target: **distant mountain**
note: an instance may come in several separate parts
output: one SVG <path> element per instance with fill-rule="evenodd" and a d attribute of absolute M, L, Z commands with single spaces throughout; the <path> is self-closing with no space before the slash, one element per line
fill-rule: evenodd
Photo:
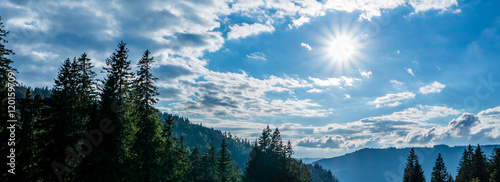
<path fill-rule="evenodd" d="M 324 159 L 322 158 L 301 158 L 298 160 L 302 160 L 303 163 L 307 164 L 311 164 L 319 160 Z"/>
<path fill-rule="evenodd" d="M 386 149 L 362 149 L 355 152 L 336 157 L 326 159 L 322 159 L 314 162 L 324 167 L 323 168 L 331 170 L 334 175 L 341 181 L 346 182 L 364 182 L 368 181 L 381 182 L 401 182 L 407 158 L 410 148 L 403 148 L 399 149 L 395 148 L 388 148 Z M 455 177 L 457 174 L 458 163 L 466 146 L 460 146 L 450 147 L 446 145 L 437 145 L 431 148 L 414 148 L 417 155 L 418 159 L 424 170 L 424 174 L 427 181 L 430 181 L 431 175 L 438 153 L 441 153 L 448 171 Z M 481 147 L 488 158 L 491 157 L 492 152 L 495 147 L 500 148 L 500 145 L 482 145 Z"/>

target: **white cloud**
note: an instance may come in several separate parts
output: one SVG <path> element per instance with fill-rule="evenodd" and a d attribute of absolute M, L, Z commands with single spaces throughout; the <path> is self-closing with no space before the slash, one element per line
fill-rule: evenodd
<path fill-rule="evenodd" d="M 275 30 L 273 26 L 268 24 L 265 24 L 267 25 L 257 23 L 251 24 L 244 23 L 241 25 L 234 25 L 229 27 L 230 31 L 227 36 L 228 39 L 235 39 L 244 38 L 248 36 L 256 35 L 265 32 L 272 32 Z"/>
<path fill-rule="evenodd" d="M 312 50 L 311 46 L 305 43 L 301 43 L 301 46 L 305 48 L 309 51 L 311 51 Z"/>
<path fill-rule="evenodd" d="M 359 70 L 360 73 L 363 77 L 370 78 L 370 77 L 372 74 L 372 72 L 370 71 L 363 71 Z"/>
<path fill-rule="evenodd" d="M 248 55 L 246 55 L 248 58 L 253 59 L 261 60 L 265 61 L 266 60 L 265 55 L 263 52 L 254 52 Z"/>
<path fill-rule="evenodd" d="M 423 94 L 436 93 L 440 93 L 443 88 L 445 88 L 445 84 L 442 84 L 436 81 L 434 82 L 430 85 L 425 85 L 427 86 L 421 87 L 419 88 L 419 92 Z"/>
<path fill-rule="evenodd" d="M 320 93 L 324 91 L 324 90 L 319 89 L 315 88 L 311 89 L 310 89 L 305 92 L 310 93 Z"/>
<path fill-rule="evenodd" d="M 446 10 L 450 7 L 457 6 L 458 4 L 457 0 L 409 0 L 408 4 L 409 3 L 412 7 L 414 7 L 416 13 L 424 11 L 433 10 L 431 9 L 440 10 Z"/>
<path fill-rule="evenodd" d="M 348 99 L 352 97 L 348 94 L 344 94 L 344 96 L 347 100 Z"/>
<path fill-rule="evenodd" d="M 341 88 L 344 86 L 353 86 L 354 82 L 360 81 L 362 79 L 352 77 L 340 76 L 342 77 L 334 78 L 328 78 L 324 80 L 317 78 L 309 77 L 309 80 L 313 81 L 314 84 L 320 86 L 326 87 L 327 86 L 335 86 Z"/>
<path fill-rule="evenodd" d="M 394 94 L 388 94 L 384 96 L 380 97 L 378 97 L 373 101 L 368 102 L 369 104 L 376 105 L 376 107 L 388 106 L 390 107 L 397 106 L 401 104 L 399 101 L 410 99 L 415 97 L 415 94 L 411 92 L 405 91 L 407 92 L 402 92 Z"/>
<path fill-rule="evenodd" d="M 390 80 L 391 83 L 399 85 L 403 85 L 404 83 L 405 82 L 401 82 L 396 80 Z"/>
<path fill-rule="evenodd" d="M 408 73 L 413 76 L 415 76 L 413 70 L 410 68 L 405 68 Z"/>
<path fill-rule="evenodd" d="M 313 133 L 301 138 L 296 139 L 294 143 L 299 147 L 314 148 L 346 149 L 353 150 L 370 147 L 378 148 L 387 147 L 430 146 L 444 143 L 451 145 L 464 145 L 472 143 L 497 143 L 500 138 L 499 127 L 500 129 L 500 106 L 482 111 L 477 115 L 466 113 L 461 114 L 460 111 L 443 106 L 436 106 L 420 105 L 414 108 L 408 108 L 402 111 L 395 112 L 391 114 L 366 118 L 357 121 L 341 124 L 329 124 L 325 126 L 317 127 L 310 127 L 302 126 L 309 130 L 313 128 Z M 429 123 L 429 121 L 439 118 L 447 118 L 452 116 L 457 116 L 444 125 L 440 123 Z"/>

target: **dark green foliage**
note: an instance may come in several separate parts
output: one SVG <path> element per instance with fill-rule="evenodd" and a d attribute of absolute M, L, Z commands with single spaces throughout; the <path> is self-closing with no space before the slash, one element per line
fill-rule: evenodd
<path fill-rule="evenodd" d="M 282 145 L 283 141 L 277 128 L 272 134 L 268 125 L 263 131 L 257 142 L 254 145 L 250 154 L 245 171 L 243 181 L 257 181 L 261 182 L 270 181 L 311 181 L 311 176 L 305 164 L 290 157 L 293 153 L 290 142 L 287 146 Z"/>
<path fill-rule="evenodd" d="M 0 114 L 2 121 L 0 125 L 0 137 L 3 139 L 9 139 L 9 132 L 7 129 L 8 125 L 6 121 L 9 119 L 7 115 L 8 99 L 7 101 L 8 95 L 8 74 L 11 70 L 12 72 L 17 73 L 15 69 L 10 65 L 14 62 L 8 57 L 14 54 L 12 50 L 6 48 L 5 44 L 9 42 L 5 39 L 9 33 L 9 31 L 5 30 L 1 17 L 0 18 L 0 95 L 1 93 L 0 100 Z M 0 178 L 4 178 L 8 175 L 7 170 L 7 165 L 5 165 L 9 162 L 9 158 L 3 157 L 1 161 L 4 166 L 1 168 L 2 170 Z M 2 144 L 0 147 L 0 152 L 1 156 L 8 156 L 9 154 L 10 145 L 9 147 L 6 142 L 2 142 Z"/>
<path fill-rule="evenodd" d="M 435 163 L 435 167 L 434 165 L 433 170 L 431 177 L 431 182 L 445 182 L 453 180 L 451 176 L 452 175 L 448 173 L 445 165 L 441 156 L 441 153 L 439 153 Z"/>
<path fill-rule="evenodd" d="M 334 176 L 330 170 L 326 170 L 322 168 L 323 167 L 316 163 L 314 165 L 310 164 L 307 165 L 310 175 L 311 173 L 311 178 L 313 182 L 339 182 L 339 180 Z"/>
<path fill-rule="evenodd" d="M 475 151 L 470 144 L 467 149 L 464 151 L 459 163 L 458 174 L 456 178 L 456 182 L 466 182 L 475 180 L 484 181 L 488 181 L 491 176 L 491 172 L 488 172 L 488 163 L 487 159 L 482 150 L 479 144 Z"/>
<path fill-rule="evenodd" d="M 240 178 L 239 174 L 239 170 L 236 164 L 232 160 L 230 151 L 227 148 L 226 140 L 227 139 L 223 138 L 220 150 L 219 151 L 217 161 L 217 170 L 219 179 L 223 182 L 231 181 L 235 181 Z"/>
<path fill-rule="evenodd" d="M 492 182 L 496 182 L 500 181 L 500 148 L 495 148 L 493 151 L 493 153 L 490 160 L 489 161 L 489 165 L 488 170 L 490 174 L 489 177 L 489 181 Z"/>
<path fill-rule="evenodd" d="M 423 172 L 422 166 L 419 164 L 418 159 L 413 148 L 411 148 L 410 153 L 410 155 L 408 156 L 406 165 L 403 176 L 403 182 L 425 182 L 425 178 Z"/>
<path fill-rule="evenodd" d="M 466 182 L 472 180 L 471 172 L 472 160 L 473 150 L 471 145 L 469 145 L 467 149 L 465 149 L 463 153 L 459 163 L 458 174 L 456 178 L 456 182 Z"/>
<path fill-rule="evenodd" d="M 125 43 L 120 42 L 112 55 L 106 61 L 107 67 L 103 68 L 106 74 L 105 78 L 102 82 L 103 86 L 100 96 L 98 118 L 94 119 L 89 125 L 89 129 L 95 129 L 99 128 L 99 123 L 104 120 L 110 121 L 113 128 L 112 132 L 106 134 L 99 146 L 95 148 L 89 161 L 88 169 L 92 171 L 92 175 L 89 175 L 86 180 L 113 181 L 122 181 L 129 176 L 124 174 L 131 174 L 131 169 L 127 166 L 132 166 L 131 157 L 132 153 L 130 149 L 135 139 L 135 128 L 134 113 L 132 107 L 131 89 L 133 76 L 128 58 L 128 50 Z"/>
<path fill-rule="evenodd" d="M 474 153 L 471 158 L 471 163 L 472 165 L 471 170 L 471 174 L 473 178 L 477 178 L 480 181 L 488 181 L 489 177 L 489 175 L 487 172 L 487 161 L 486 157 L 481 149 L 480 145 L 478 144 L 477 148 L 476 148 Z"/>
<path fill-rule="evenodd" d="M 142 181 L 161 181 L 161 173 L 155 170 L 160 169 L 160 150 L 162 142 L 161 133 L 161 123 L 158 114 L 159 111 L 152 106 L 157 102 L 156 96 L 158 95 L 157 88 L 154 84 L 154 81 L 158 79 L 154 77 L 151 72 L 153 62 L 153 58 L 149 57 L 150 51 L 145 51 L 142 58 L 138 64 L 139 70 L 137 73 L 137 77 L 134 83 L 134 108 L 137 108 L 136 113 L 137 126 L 138 130 L 136 134 L 136 140 L 132 148 L 135 155 L 134 160 L 135 167 L 141 172 L 133 178 Z"/>
<path fill-rule="evenodd" d="M 170 116 L 166 119 L 166 123 L 163 128 L 162 135 L 164 143 L 162 145 L 162 151 L 161 158 L 162 156 L 161 167 L 161 171 L 163 175 L 162 179 L 168 181 L 181 181 L 188 178 L 190 168 L 190 163 L 187 155 L 188 151 L 186 150 L 185 145 L 184 139 L 177 140 L 173 135 L 174 125 L 174 121 Z"/>

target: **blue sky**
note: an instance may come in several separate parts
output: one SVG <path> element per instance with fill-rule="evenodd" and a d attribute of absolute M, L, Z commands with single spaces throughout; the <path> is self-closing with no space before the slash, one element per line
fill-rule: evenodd
<path fill-rule="evenodd" d="M 500 137 L 500 73 L 496 70 L 500 69 L 500 15 L 497 10 L 500 3 L 495 1 L 427 0 L 372 0 L 350 1 L 328 0 L 282 0 L 274 1 L 238 0 L 202 1 L 198 0 L 137 2 L 131 1 L 112 1 L 108 2 L 90 1 L 77 2 L 67 1 L 2 1 L 0 11 L 6 29 L 10 30 L 8 47 L 14 50 L 14 65 L 19 71 L 18 80 L 27 86 L 51 86 L 63 59 L 75 57 L 85 52 L 91 57 L 98 73 L 121 39 L 126 42 L 130 52 L 129 58 L 135 66 L 143 51 L 148 49 L 153 53 L 156 63 L 154 72 L 159 79 L 160 102 L 157 106 L 160 110 L 184 116 L 195 122 L 234 133 L 238 136 L 255 138 L 266 125 L 280 128 L 285 138 L 291 140 L 295 146 L 296 157 L 332 157 L 367 147 L 380 148 L 384 147 L 431 146 L 437 144 L 459 145 L 470 144 L 498 144 Z"/>

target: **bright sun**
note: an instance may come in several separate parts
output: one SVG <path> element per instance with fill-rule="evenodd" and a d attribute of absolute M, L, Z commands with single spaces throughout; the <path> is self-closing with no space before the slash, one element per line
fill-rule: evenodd
<path fill-rule="evenodd" d="M 329 48 L 328 48 L 332 57 L 335 61 L 348 61 L 352 59 L 355 54 L 357 50 L 357 45 L 358 47 L 356 40 L 350 37 L 346 36 L 338 36 L 333 38 L 330 43 Z"/>

